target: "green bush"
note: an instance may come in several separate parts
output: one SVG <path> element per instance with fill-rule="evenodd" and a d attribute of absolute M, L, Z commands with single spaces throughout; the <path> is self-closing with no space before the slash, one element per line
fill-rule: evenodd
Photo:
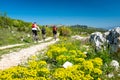
<path fill-rule="evenodd" d="M 50 27 L 46 27 L 46 36 L 52 36 L 52 29 Z"/>
<path fill-rule="evenodd" d="M 72 32 L 71 31 L 68 27 L 63 27 L 65 26 L 59 28 L 60 34 L 60 36 L 70 36 Z"/>

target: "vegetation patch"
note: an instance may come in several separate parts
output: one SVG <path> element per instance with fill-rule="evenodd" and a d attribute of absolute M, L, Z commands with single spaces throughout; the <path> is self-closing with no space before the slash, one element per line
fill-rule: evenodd
<path fill-rule="evenodd" d="M 44 80 L 75 80 L 79 79 L 84 80 L 99 80 L 107 78 L 105 79 L 107 80 L 108 78 L 104 75 L 107 75 L 107 72 L 111 70 L 112 73 L 112 69 L 109 67 L 105 67 L 106 61 L 110 62 L 110 58 L 112 58 L 106 54 L 104 55 L 100 53 L 98 54 L 91 51 L 91 48 L 90 51 L 89 49 L 87 54 L 84 54 L 84 48 L 82 51 L 80 46 L 82 46 L 80 42 L 78 41 L 69 40 L 67 41 L 63 39 L 63 41 L 57 42 L 59 43 L 53 45 L 48 48 L 48 50 L 43 53 L 41 52 L 38 53 L 41 55 L 33 56 L 30 58 L 29 58 L 28 62 L 23 64 L 24 65 L 15 66 L 17 67 L 12 67 L 8 69 L 1 71 L 0 72 L 0 79 L 4 80 L 5 79 L 11 79 L 15 80 L 19 79 L 24 80 L 34 79 L 39 80 L 37 79 Z M 67 68 L 63 68 L 63 64 L 67 61 L 72 62 L 73 66 Z M 115 78 L 113 79 L 118 79 L 118 76 Z M 103 55 L 102 57 L 100 56 L 99 55 L 99 54 Z M 106 57 L 106 59 L 103 58 Z M 101 52 L 104 53 L 106 52 Z"/>

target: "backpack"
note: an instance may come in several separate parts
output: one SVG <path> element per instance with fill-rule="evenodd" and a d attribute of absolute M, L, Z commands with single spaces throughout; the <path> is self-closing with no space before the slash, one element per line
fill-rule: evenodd
<path fill-rule="evenodd" d="M 32 28 L 35 28 L 35 24 L 32 24 Z"/>
<path fill-rule="evenodd" d="M 45 34 L 46 32 L 45 28 L 42 28 L 42 34 Z"/>
<path fill-rule="evenodd" d="M 56 31 L 58 29 L 55 27 L 53 27 L 53 31 Z"/>

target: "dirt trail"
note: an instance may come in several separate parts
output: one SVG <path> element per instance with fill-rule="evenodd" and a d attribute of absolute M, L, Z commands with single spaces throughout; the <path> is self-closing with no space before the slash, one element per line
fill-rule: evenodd
<path fill-rule="evenodd" d="M 11 45 L 0 47 L 0 51 L 1 50 L 14 47 L 25 45 L 26 44 L 15 44 Z"/>
<path fill-rule="evenodd" d="M 37 54 L 35 53 L 44 49 L 48 46 L 55 43 L 56 42 L 60 40 L 58 39 L 56 40 L 54 40 L 47 42 L 32 46 L 28 48 L 20 50 L 19 52 L 14 52 L 7 54 L 3 55 L 1 60 L 0 61 L 0 69 L 3 70 L 9 68 L 13 66 L 16 66 L 21 63 L 25 61 L 31 56 L 35 54 Z"/>
<path fill-rule="evenodd" d="M 11 48 L 19 46 L 26 45 L 23 43 L 21 44 L 15 44 L 11 45 L 3 46 L 0 47 L 0 50 Z M 52 37 L 48 37 L 47 39 L 46 37 L 46 41 L 52 39 Z M 42 40 L 37 42 L 39 42 L 39 43 L 44 41 Z"/>

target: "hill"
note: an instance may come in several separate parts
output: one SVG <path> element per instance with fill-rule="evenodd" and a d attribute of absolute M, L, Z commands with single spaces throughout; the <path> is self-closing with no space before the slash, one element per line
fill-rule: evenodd
<path fill-rule="evenodd" d="M 0 45 L 5 45 L 17 43 L 21 43 L 21 39 L 26 37 L 27 35 L 31 33 L 31 26 L 30 28 L 31 24 L 30 22 L 25 22 L 21 20 L 12 19 L 8 17 L 5 15 L 0 15 Z M 24 39 L 24 41 L 27 41 L 27 39 Z"/>
<path fill-rule="evenodd" d="M 100 32 L 104 32 L 108 30 L 102 28 L 98 28 L 90 27 L 86 25 L 72 25 L 71 27 L 70 25 L 71 31 L 72 29 L 73 34 L 77 34 L 81 35 L 86 34 L 90 34 L 97 31 Z"/>
<path fill-rule="evenodd" d="M 22 20 L 13 19 L 9 17 L 4 13 L 5 14 L 0 14 L 0 46 L 12 44 L 27 42 L 28 43 L 32 42 L 31 25 L 33 23 L 29 22 L 26 22 Z M 97 28 L 90 27 L 83 25 L 74 25 L 72 26 L 64 26 L 58 27 L 58 33 L 59 31 L 61 35 L 62 34 L 61 36 L 66 35 L 68 35 L 69 32 L 71 34 L 68 36 L 73 35 L 87 35 L 92 33 L 93 32 L 98 31 L 103 32 L 106 30 Z M 47 36 L 52 36 L 52 32 L 51 27 L 52 26 L 47 27 Z M 39 27 L 43 27 L 41 26 L 39 25 Z M 61 30 L 63 31 L 61 34 Z M 64 27 L 66 28 L 63 28 Z"/>

